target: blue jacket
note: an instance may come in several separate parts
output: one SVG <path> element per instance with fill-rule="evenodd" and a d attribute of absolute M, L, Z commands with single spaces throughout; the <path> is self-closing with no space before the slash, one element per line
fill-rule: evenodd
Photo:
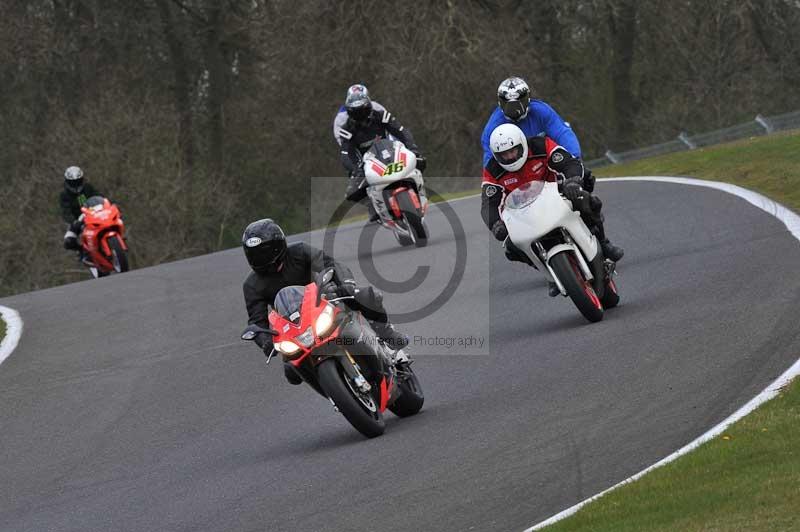
<path fill-rule="evenodd" d="M 514 122 L 506 117 L 499 107 L 495 107 L 482 133 L 481 140 L 483 151 L 483 166 L 485 167 L 492 158 L 489 142 L 491 134 L 496 127 L 505 123 L 515 123 L 525 133 L 526 137 L 530 137 L 546 135 L 554 140 L 574 156 L 580 158 L 581 152 L 579 141 L 568 123 L 564 121 L 552 107 L 543 101 L 532 99 L 529 104 L 529 111 L 526 117 L 518 122 Z"/>

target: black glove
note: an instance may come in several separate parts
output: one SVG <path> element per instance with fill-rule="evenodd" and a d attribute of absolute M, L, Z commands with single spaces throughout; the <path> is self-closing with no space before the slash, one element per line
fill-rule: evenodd
<path fill-rule="evenodd" d="M 497 240 L 501 241 L 505 240 L 508 236 L 508 232 L 505 224 L 502 220 L 498 220 L 492 225 L 491 231 L 494 236 Z"/>
<path fill-rule="evenodd" d="M 354 296 L 358 290 L 357 289 L 354 281 L 350 279 L 341 282 L 331 281 L 322 286 L 321 292 L 323 297 L 328 300 L 341 297 L 347 297 Z"/>
<path fill-rule="evenodd" d="M 569 200 L 575 203 L 583 199 L 584 191 L 580 183 L 576 180 L 566 180 L 562 188 L 562 192 L 565 197 Z"/>
<path fill-rule="evenodd" d="M 264 354 L 268 356 L 271 352 L 273 348 L 273 338 L 271 334 L 261 332 L 263 333 L 258 333 L 254 339 L 255 343 L 263 350 Z"/>
<path fill-rule="evenodd" d="M 583 189 L 590 193 L 594 190 L 596 179 L 593 175 L 591 170 L 584 167 L 583 184 Z"/>
<path fill-rule="evenodd" d="M 79 250 L 80 248 L 77 237 L 69 236 L 64 239 L 64 248 L 67 250 Z"/>
<path fill-rule="evenodd" d="M 416 152 L 417 158 L 416 163 L 416 167 L 420 172 L 424 172 L 426 168 L 427 163 L 426 158 L 424 158 L 421 154 L 417 153 Z"/>
<path fill-rule="evenodd" d="M 363 162 L 362 162 L 355 168 L 350 172 L 350 177 L 353 178 L 359 179 L 360 178 L 364 178 L 365 176 L 365 171 Z"/>
<path fill-rule="evenodd" d="M 365 179 L 363 175 L 361 176 L 352 176 L 350 179 L 345 192 L 345 198 L 350 201 L 357 201 L 361 199 L 361 189 Z"/>

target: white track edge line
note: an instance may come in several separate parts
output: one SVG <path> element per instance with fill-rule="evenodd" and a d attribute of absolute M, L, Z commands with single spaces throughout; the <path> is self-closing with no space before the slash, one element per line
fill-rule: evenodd
<path fill-rule="evenodd" d="M 538 530 L 562 520 L 574 514 L 585 505 L 622 486 L 638 479 L 653 470 L 673 461 L 719 435 L 731 425 L 777 395 L 780 389 L 800 374 L 800 358 L 764 390 L 727 418 L 688 444 L 647 468 L 599 493 L 576 504 L 525 530 L 527 532 Z M 597 181 L 641 181 L 664 182 L 706 187 L 725 191 L 741 198 L 779 219 L 796 239 L 800 240 L 800 216 L 784 206 L 758 193 L 732 184 L 681 177 L 647 176 L 607 178 Z"/>
<path fill-rule="evenodd" d="M 0 306 L 0 317 L 6 324 L 6 330 L 5 335 L 0 343 L 0 365 L 12 353 L 17 346 L 23 330 L 23 322 L 17 311 L 8 307 Z"/>

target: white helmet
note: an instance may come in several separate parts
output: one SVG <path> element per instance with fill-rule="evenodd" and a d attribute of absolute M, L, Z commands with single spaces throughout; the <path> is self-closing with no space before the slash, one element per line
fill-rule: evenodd
<path fill-rule="evenodd" d="M 493 156 L 500 166 L 506 170 L 512 172 L 521 169 L 527 160 L 528 156 L 528 144 L 524 133 L 520 128 L 513 124 L 508 123 L 501 125 L 494 129 L 491 134 L 489 143 Z"/>
<path fill-rule="evenodd" d="M 64 176 L 65 180 L 65 186 L 74 193 L 78 193 L 82 191 L 83 187 L 83 171 L 78 166 L 71 166 L 66 169 Z"/>

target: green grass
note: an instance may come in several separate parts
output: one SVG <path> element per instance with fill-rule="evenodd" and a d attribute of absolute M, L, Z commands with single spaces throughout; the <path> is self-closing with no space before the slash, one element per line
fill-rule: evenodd
<path fill-rule="evenodd" d="M 594 172 L 598 177 L 619 176 L 654 175 L 686 176 L 712 180 L 723 181 L 752 189 L 774 199 L 795 210 L 800 210 L 800 134 L 796 131 L 767 137 L 760 137 L 712 147 L 683 152 L 600 168 Z"/>
<path fill-rule="evenodd" d="M 444 201 L 449 201 L 466 197 L 477 195 L 481 193 L 480 187 L 475 189 L 467 190 L 458 192 L 444 193 L 440 194 L 436 193 L 431 195 L 428 199 L 433 203 L 438 203 Z"/>
<path fill-rule="evenodd" d="M 546 528 L 547 532 L 568 531 L 762 531 L 766 532 L 800 530 L 800 380 L 794 380 L 781 394 L 729 428 L 725 433 L 675 461 L 655 470 L 637 481 L 626 485 L 589 504 L 573 516 Z M 800 134 L 796 132 L 759 138 L 603 168 L 595 173 L 600 176 L 654 175 L 674 175 L 729 182 L 758 191 L 796 210 L 800 210 Z"/>
<path fill-rule="evenodd" d="M 6 329 L 6 325 L 4 320 L 0 317 L 0 342 L 4 338 Z"/>
<path fill-rule="evenodd" d="M 613 491 L 590 504 L 573 516 L 546 528 L 547 532 L 566 531 L 620 532 L 631 531 L 777 531 L 800 530 L 800 385 L 800 381 L 795 381 L 778 396 L 732 426 L 721 436 L 673 462 L 655 470 L 637 481 Z"/>

